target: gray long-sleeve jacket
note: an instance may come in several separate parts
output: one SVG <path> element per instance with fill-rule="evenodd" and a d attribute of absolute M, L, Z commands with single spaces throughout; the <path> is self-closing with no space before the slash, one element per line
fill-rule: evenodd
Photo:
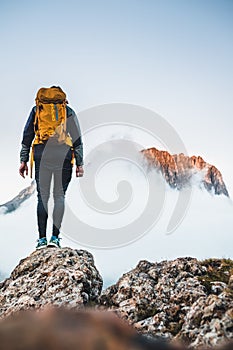
<path fill-rule="evenodd" d="M 83 165 L 83 146 L 80 127 L 79 124 L 78 119 L 73 109 L 66 105 L 67 113 L 67 131 L 70 135 L 72 139 L 75 157 L 77 167 L 78 166 Z M 22 145 L 20 153 L 20 162 L 28 162 L 29 158 L 30 148 L 35 136 L 34 126 L 34 122 L 36 111 L 35 105 L 32 109 L 24 128 L 23 134 Z"/>

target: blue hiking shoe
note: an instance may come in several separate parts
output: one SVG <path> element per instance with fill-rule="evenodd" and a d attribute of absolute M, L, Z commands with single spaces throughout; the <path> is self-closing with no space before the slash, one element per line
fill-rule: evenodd
<path fill-rule="evenodd" d="M 37 249 L 41 249 L 47 247 L 47 238 L 45 237 L 41 238 L 40 238 L 36 241 L 38 242 L 36 248 Z"/>
<path fill-rule="evenodd" d="M 56 236 L 52 236 L 49 242 L 48 247 L 54 247 L 61 248 L 60 243 L 60 239 L 62 239 Z"/>

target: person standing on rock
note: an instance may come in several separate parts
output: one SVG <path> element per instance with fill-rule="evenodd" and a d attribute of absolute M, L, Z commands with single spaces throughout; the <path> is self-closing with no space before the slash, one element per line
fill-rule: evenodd
<path fill-rule="evenodd" d="M 37 209 L 37 217 L 39 234 L 36 249 L 40 249 L 49 246 L 60 247 L 60 239 L 59 235 L 64 212 L 65 194 L 72 176 L 72 170 L 74 162 L 76 163 L 76 177 L 82 177 L 84 173 L 83 166 L 83 146 L 80 127 L 76 114 L 67 104 L 66 95 L 60 87 L 56 86 L 48 88 L 41 88 L 38 92 L 36 98 L 36 106 L 33 107 L 25 126 L 23 133 L 22 145 L 20 153 L 20 163 L 19 173 L 24 179 L 28 172 L 28 165 L 30 149 L 31 149 L 30 165 L 32 178 L 32 166 L 35 161 L 35 176 L 38 200 Z M 46 235 L 47 231 L 48 207 L 48 203 L 52 177 L 53 179 L 53 198 L 54 198 L 52 235 L 48 244 Z"/>

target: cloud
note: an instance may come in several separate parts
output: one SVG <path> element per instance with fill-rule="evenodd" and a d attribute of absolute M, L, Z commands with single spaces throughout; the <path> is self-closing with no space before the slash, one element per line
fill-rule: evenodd
<path fill-rule="evenodd" d="M 165 184 L 166 197 L 162 214 L 155 226 L 141 238 L 127 246 L 116 249 L 94 249 L 72 241 L 67 236 L 65 231 L 62 235 L 62 245 L 78 249 L 82 248 L 91 251 L 94 256 L 97 267 L 104 278 L 105 285 L 114 281 L 123 273 L 135 266 L 139 260 L 144 259 L 155 261 L 166 259 L 172 259 L 179 256 L 192 256 L 201 259 L 212 257 L 220 257 L 233 258 L 232 248 L 233 244 L 232 230 L 233 222 L 232 210 L 233 206 L 232 202 L 229 198 L 222 196 L 212 196 L 207 192 L 196 187 L 192 194 L 192 199 L 184 220 L 171 236 L 166 235 L 166 227 L 176 202 L 178 193 Z M 143 211 L 148 194 L 146 185 L 144 181 L 144 176 L 139 170 L 135 171 L 132 165 L 116 162 L 114 166 L 102 173 L 96 183 L 99 195 L 105 200 L 114 199 L 114 190 L 119 176 L 123 174 L 132 180 L 133 198 L 125 212 L 117 213 L 105 219 L 102 213 L 91 214 L 90 208 L 87 208 L 78 195 L 77 182 L 73 181 L 67 195 L 67 205 L 72 205 L 72 199 L 76 202 L 73 209 L 86 220 L 91 220 L 91 224 L 99 226 L 123 226 L 127 224 L 127 220 L 132 220 Z M 0 241 L 0 270 L 8 275 L 21 258 L 25 257 L 35 249 L 36 239 L 38 239 L 36 217 L 36 197 L 34 193 L 29 200 L 25 201 L 17 211 L 8 215 L 0 215 L 0 228 L 1 232 Z M 113 178 L 108 178 L 111 173 Z"/>

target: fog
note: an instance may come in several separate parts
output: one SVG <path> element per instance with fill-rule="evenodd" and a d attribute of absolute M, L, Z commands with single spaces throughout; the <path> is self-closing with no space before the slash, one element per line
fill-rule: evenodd
<path fill-rule="evenodd" d="M 115 159 L 103 166 L 95 175 L 95 187 L 98 197 L 107 204 L 117 200 L 123 194 L 118 191 L 117 184 L 124 179 L 131 185 L 132 193 L 126 206 L 117 212 L 101 212 L 89 204 L 82 191 L 82 183 L 73 179 L 68 190 L 66 198 L 66 210 L 61 235 L 62 239 L 61 246 L 68 246 L 78 249 L 86 249 L 93 254 L 96 265 L 104 279 L 104 287 L 114 282 L 125 272 L 134 267 L 140 260 L 159 261 L 184 256 L 190 256 L 202 259 L 213 257 L 224 258 L 233 258 L 233 238 L 232 234 L 233 222 L 233 217 L 232 213 L 233 207 L 231 199 L 224 196 L 217 196 L 209 193 L 199 185 L 201 177 L 197 177 L 193 180 L 191 200 L 183 220 L 172 234 L 168 235 L 166 231 L 179 194 L 176 190 L 171 189 L 157 172 L 153 172 L 155 191 L 164 191 L 165 199 L 161 207 L 160 215 L 156 217 L 157 221 L 148 231 L 129 239 L 123 247 L 115 245 L 113 250 L 110 243 L 105 249 L 98 249 L 99 232 L 94 240 L 92 246 L 85 244 L 83 233 L 79 232 L 78 225 L 74 235 L 70 236 L 69 228 L 66 217 L 71 210 L 83 224 L 84 230 L 86 225 L 92 226 L 94 231 L 98 229 L 109 230 L 109 234 L 115 239 L 114 235 L 124 226 L 135 221 L 145 211 L 149 193 L 151 189 L 147 179 L 148 174 L 137 164 L 133 164 L 124 159 Z M 37 236 L 36 209 L 36 192 L 30 199 L 26 201 L 13 213 L 0 215 L 0 271 L 7 276 L 19 261 L 31 253 L 35 248 Z M 88 163 L 85 169 L 86 173 L 91 172 L 92 164 Z M 154 196 L 154 206 L 160 197 Z M 51 230 L 51 221 L 48 225 L 48 234 Z M 49 211 L 51 216 L 51 205 Z"/>

